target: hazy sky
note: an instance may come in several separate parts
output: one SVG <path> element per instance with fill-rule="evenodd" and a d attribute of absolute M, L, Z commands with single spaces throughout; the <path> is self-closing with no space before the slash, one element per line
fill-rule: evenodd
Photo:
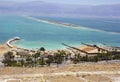
<path fill-rule="evenodd" d="M 74 4 L 72 3 L 77 4 L 90 4 L 94 5 L 105 4 L 119 4 L 120 2 L 120 0 L 37 0 L 38 1 L 52 2 L 57 3 L 63 3 Z M 22 2 L 35 1 L 37 1 L 35 0 L 3 0 L 4 1 L 11 1 Z M 0 1 L 3 1 L 1 0 Z"/>

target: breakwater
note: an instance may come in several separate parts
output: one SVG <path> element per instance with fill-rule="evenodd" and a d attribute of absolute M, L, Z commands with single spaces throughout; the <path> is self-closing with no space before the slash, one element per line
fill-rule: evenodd
<path fill-rule="evenodd" d="M 7 46 L 11 48 L 15 47 L 13 46 L 12 43 L 13 42 L 21 39 L 19 37 L 15 37 L 7 41 Z"/>

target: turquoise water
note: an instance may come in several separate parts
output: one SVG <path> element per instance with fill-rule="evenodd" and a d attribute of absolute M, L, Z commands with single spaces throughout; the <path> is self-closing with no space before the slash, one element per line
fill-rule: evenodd
<path fill-rule="evenodd" d="M 114 34 L 105 32 L 91 31 L 93 30 L 78 28 L 79 29 L 68 27 L 62 26 L 49 24 L 45 23 L 43 23 L 39 21 L 32 20 L 22 16 L 17 16 L 11 15 L 13 16 L 7 15 L 1 15 L 0 18 L 0 43 L 4 43 L 5 42 L 9 39 L 13 38 L 14 37 L 20 37 L 21 39 L 21 40 L 15 43 L 15 45 L 26 48 L 32 49 L 41 48 L 39 47 L 44 47 L 49 50 L 58 49 L 62 49 L 66 47 L 60 44 L 63 43 L 65 43 L 74 46 L 79 46 L 81 42 L 83 42 L 93 44 L 98 43 L 96 44 L 106 43 L 111 45 L 115 45 L 120 46 L 120 34 Z"/>

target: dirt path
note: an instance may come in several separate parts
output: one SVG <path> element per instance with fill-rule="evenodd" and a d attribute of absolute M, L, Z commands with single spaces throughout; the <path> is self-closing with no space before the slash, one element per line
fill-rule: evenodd
<path fill-rule="evenodd" d="M 41 74 L 25 74 L 11 75 L 0 75 L 0 82 L 7 82 L 9 80 L 13 80 L 11 79 L 16 80 L 14 78 L 28 78 L 26 77 L 33 78 L 40 77 L 38 78 L 45 76 L 43 77 L 50 76 L 54 77 L 61 76 L 76 76 L 74 77 L 85 75 L 113 75 L 120 74 L 120 71 L 102 71 L 88 72 L 78 71 L 80 72 L 65 72 L 55 73 Z M 116 77 L 112 78 L 113 82 L 119 82 L 120 80 L 120 76 L 118 77 Z M 79 78 L 81 79 L 85 82 L 89 82 L 87 80 L 81 77 Z M 18 80 L 21 82 L 23 81 L 21 81 L 20 80 L 20 79 Z"/>
<path fill-rule="evenodd" d="M 112 77 L 113 82 L 120 82 L 120 76 L 115 76 L 117 77 Z"/>

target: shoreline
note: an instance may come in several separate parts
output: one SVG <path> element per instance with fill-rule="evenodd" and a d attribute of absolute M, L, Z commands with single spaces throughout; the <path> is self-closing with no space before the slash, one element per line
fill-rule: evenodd
<path fill-rule="evenodd" d="M 46 23 L 49 24 L 57 25 L 62 26 L 74 28 L 78 29 L 78 28 L 90 30 L 90 31 L 103 32 L 113 34 L 120 34 L 120 33 L 116 32 L 110 32 L 98 29 L 88 28 L 89 27 L 80 26 L 68 23 L 56 22 L 58 21 L 45 20 L 32 17 L 32 16 L 23 15 L 21 16 L 32 20 L 34 20 L 40 22 Z"/>

